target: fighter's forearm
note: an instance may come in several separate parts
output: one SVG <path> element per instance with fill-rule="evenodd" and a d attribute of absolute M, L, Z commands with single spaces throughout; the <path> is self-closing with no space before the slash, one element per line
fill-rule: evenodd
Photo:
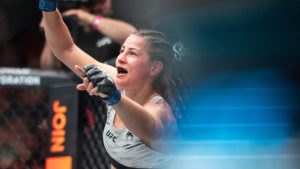
<path fill-rule="evenodd" d="M 132 25 L 123 21 L 118 20 L 109 18 L 104 18 L 104 17 L 100 20 L 99 25 L 98 27 L 97 25 L 97 29 L 104 34 L 120 44 L 122 44 L 128 36 L 132 33 L 136 31 L 136 28 Z"/>
<path fill-rule="evenodd" d="M 50 48 L 54 53 L 57 56 L 62 56 L 62 52 L 67 50 L 72 47 L 73 44 L 74 46 L 74 43 L 66 25 L 64 23 L 60 13 L 59 13 L 57 9 L 55 10 L 57 11 L 49 12 L 43 12 L 44 26 L 45 34 Z"/>

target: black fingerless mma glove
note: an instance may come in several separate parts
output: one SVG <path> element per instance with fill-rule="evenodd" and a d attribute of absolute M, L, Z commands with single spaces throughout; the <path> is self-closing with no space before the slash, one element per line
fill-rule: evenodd
<path fill-rule="evenodd" d="M 113 105 L 119 102 L 121 98 L 121 94 L 119 90 L 117 89 L 115 84 L 112 78 L 108 76 L 101 70 L 95 65 L 88 65 L 90 66 L 86 66 L 83 68 L 86 72 L 86 75 L 85 75 L 93 85 L 94 87 L 98 87 L 97 93 L 98 91 L 107 95 L 108 96 L 104 98 L 99 96 L 107 105 Z"/>
<path fill-rule="evenodd" d="M 50 12 L 55 11 L 57 6 L 57 0 L 39 0 L 39 8 L 41 11 Z"/>

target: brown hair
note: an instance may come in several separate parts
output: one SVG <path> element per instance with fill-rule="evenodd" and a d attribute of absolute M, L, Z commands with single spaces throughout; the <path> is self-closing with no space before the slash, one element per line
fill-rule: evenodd
<path fill-rule="evenodd" d="M 172 82 L 170 78 L 171 76 L 170 68 L 170 64 L 172 64 L 172 51 L 171 44 L 167 39 L 166 35 L 161 32 L 155 31 L 156 30 L 141 29 L 132 34 L 135 35 L 142 37 L 146 39 L 149 45 L 149 53 L 150 59 L 154 60 L 158 60 L 162 62 L 164 66 L 163 69 L 155 79 L 154 82 L 154 88 L 171 106 L 173 103 L 173 99 L 171 89 L 171 82 Z"/>

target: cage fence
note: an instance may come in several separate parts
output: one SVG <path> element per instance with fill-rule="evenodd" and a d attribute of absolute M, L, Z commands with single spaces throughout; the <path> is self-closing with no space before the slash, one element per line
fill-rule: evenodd
<path fill-rule="evenodd" d="M 51 110 L 51 85 L 62 83 L 70 82 L 70 75 L 63 72 L 54 72 L 26 69 L 0 68 L 0 169 L 41 169 L 46 168 L 46 160 L 49 155 L 51 124 L 51 117 L 53 116 Z M 73 169 L 105 169 L 109 168 L 110 160 L 104 148 L 102 140 L 102 132 L 106 118 L 106 108 L 102 102 L 96 98 L 89 97 L 85 92 L 79 92 L 76 105 L 78 112 L 70 115 L 77 116 L 78 121 L 76 127 L 70 130 L 78 132 L 76 139 L 76 144 L 69 148 L 77 150 L 74 159 Z M 69 95 L 67 91 L 61 95 Z M 74 99 L 72 96 L 70 99 Z"/>

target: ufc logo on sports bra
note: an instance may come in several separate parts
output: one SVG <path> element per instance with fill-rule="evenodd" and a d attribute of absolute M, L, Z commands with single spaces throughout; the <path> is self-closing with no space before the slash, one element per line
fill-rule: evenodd
<path fill-rule="evenodd" d="M 106 135 L 110 140 L 111 138 L 113 142 L 116 143 L 116 141 L 114 141 L 118 138 L 112 134 L 114 133 L 109 132 L 111 131 L 109 129 L 106 133 Z"/>

